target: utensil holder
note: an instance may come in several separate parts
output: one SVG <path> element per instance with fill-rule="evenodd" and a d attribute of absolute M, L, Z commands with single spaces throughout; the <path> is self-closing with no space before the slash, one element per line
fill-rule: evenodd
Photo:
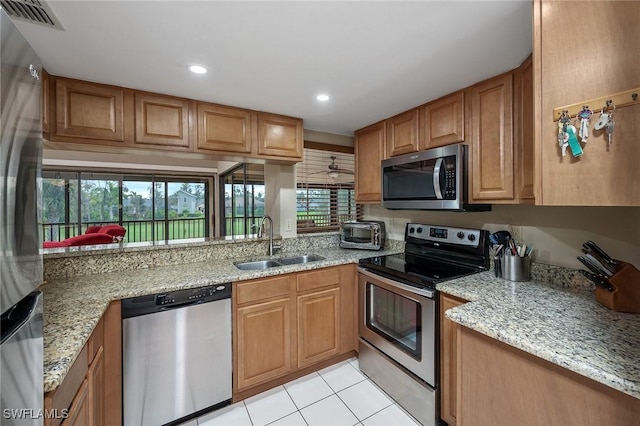
<path fill-rule="evenodd" d="M 501 266 L 502 278 L 512 281 L 521 282 L 530 280 L 530 266 L 531 260 L 530 256 L 521 257 L 516 255 L 505 255 L 501 257 Z"/>
<path fill-rule="evenodd" d="M 608 281 L 614 289 L 612 292 L 600 287 L 596 287 L 596 301 L 606 307 L 612 310 L 621 312 L 640 313 L 640 271 L 631 264 L 617 260 L 617 265 L 615 274 L 609 277 Z"/>

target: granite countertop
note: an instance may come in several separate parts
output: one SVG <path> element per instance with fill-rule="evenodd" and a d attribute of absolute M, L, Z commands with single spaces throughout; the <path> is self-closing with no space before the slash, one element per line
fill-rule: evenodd
<path fill-rule="evenodd" d="M 206 262 L 194 263 L 108 273 L 52 279 L 40 288 L 44 294 L 44 391 L 48 392 L 57 388 L 64 378 L 111 301 L 126 298 L 186 288 L 193 288 L 213 284 L 245 280 L 357 262 L 362 258 L 395 253 L 399 250 L 386 250 L 373 252 L 364 250 L 351 250 L 336 248 L 313 250 L 313 254 L 322 255 L 325 260 L 303 264 L 284 266 L 258 271 L 241 271 L 232 264 L 237 260 L 255 260 L 257 257 L 246 259 L 223 259 Z M 294 256 L 301 253 L 283 253 L 272 257 Z M 262 256 L 258 259 L 264 259 L 269 257 Z"/>
<path fill-rule="evenodd" d="M 445 311 L 446 317 L 464 326 L 611 387 L 636 398 L 640 398 L 640 314 L 613 312 L 596 302 L 593 288 L 563 286 L 533 281 L 527 282 L 512 282 L 497 278 L 490 271 L 439 284 L 437 288 L 443 292 L 472 302 Z"/>

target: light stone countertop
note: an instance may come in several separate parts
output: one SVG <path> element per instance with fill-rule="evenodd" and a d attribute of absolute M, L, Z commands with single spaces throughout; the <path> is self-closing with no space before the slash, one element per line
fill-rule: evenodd
<path fill-rule="evenodd" d="M 368 251 L 364 250 L 351 250 L 336 248 L 328 249 L 314 249 L 311 253 L 323 256 L 325 260 L 303 264 L 284 266 L 258 271 L 241 271 L 234 266 L 232 262 L 269 258 L 265 256 L 244 259 L 223 259 L 206 262 L 184 264 L 107 273 L 52 279 L 40 288 L 44 294 L 44 391 L 48 392 L 57 388 L 64 378 L 111 301 L 126 298 L 187 288 L 194 288 L 213 284 L 245 280 L 358 262 L 362 258 L 395 253 L 399 250 Z M 272 257 L 294 256 L 298 253 L 283 253 Z"/>
<path fill-rule="evenodd" d="M 445 314 L 452 320 L 465 326 L 640 399 L 640 315 L 613 312 L 595 302 L 592 288 L 571 288 L 536 282 L 514 283 L 496 278 L 491 271 L 438 284 L 437 289 L 472 302 L 449 310 Z M 261 271 L 240 271 L 233 265 L 233 261 L 254 259 L 225 259 L 135 270 L 53 279 L 41 288 L 44 294 L 44 392 L 54 390 L 62 381 L 111 301 L 130 297 L 226 282 L 231 282 L 358 262 L 360 258 L 396 253 L 403 250 L 388 250 L 377 252 L 324 248 L 311 251 L 326 258 L 322 261 L 274 268 Z M 566 285 L 565 275 L 550 276 L 550 281 Z M 285 253 L 274 257 L 297 254 Z"/>
<path fill-rule="evenodd" d="M 463 305 L 447 310 L 445 316 L 457 323 L 632 396 L 640 399 L 640 314 L 613 312 L 596 302 L 593 288 L 576 288 L 533 281 L 527 282 L 512 282 L 494 277 L 493 271 L 489 271 L 438 284 L 437 288 L 442 292 L 471 301 Z"/>

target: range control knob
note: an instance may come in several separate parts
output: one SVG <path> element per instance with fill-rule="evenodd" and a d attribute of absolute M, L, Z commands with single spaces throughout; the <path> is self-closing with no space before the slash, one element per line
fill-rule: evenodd
<path fill-rule="evenodd" d="M 414 233 L 415 229 L 412 227 L 409 228 L 409 233 Z"/>
<path fill-rule="evenodd" d="M 476 238 L 474 234 L 469 234 L 468 236 L 468 240 L 470 241 L 474 241 Z"/>
<path fill-rule="evenodd" d="M 457 234 L 457 237 L 461 239 L 463 239 L 465 235 L 465 233 L 461 231 L 460 230 Z"/>
<path fill-rule="evenodd" d="M 418 227 L 417 229 L 417 233 L 420 233 L 418 234 L 422 233 L 423 229 L 422 227 Z"/>

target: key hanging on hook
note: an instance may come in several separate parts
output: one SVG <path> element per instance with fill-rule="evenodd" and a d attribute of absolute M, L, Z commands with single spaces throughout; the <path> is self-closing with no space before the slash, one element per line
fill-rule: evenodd
<path fill-rule="evenodd" d="M 569 121 L 570 123 L 570 118 L 567 111 L 562 111 L 561 116 L 558 122 L 558 136 L 557 138 L 559 147 L 561 148 L 562 157 L 566 156 L 567 149 L 569 145 L 568 142 L 569 138 L 569 134 L 567 132 L 567 128 Z"/>
<path fill-rule="evenodd" d="M 593 113 L 588 106 L 583 106 L 582 110 L 577 114 L 578 122 L 579 120 L 579 129 L 578 134 L 581 138 L 581 142 L 586 143 L 588 142 L 589 134 L 589 126 L 590 118 L 592 117 Z"/>

